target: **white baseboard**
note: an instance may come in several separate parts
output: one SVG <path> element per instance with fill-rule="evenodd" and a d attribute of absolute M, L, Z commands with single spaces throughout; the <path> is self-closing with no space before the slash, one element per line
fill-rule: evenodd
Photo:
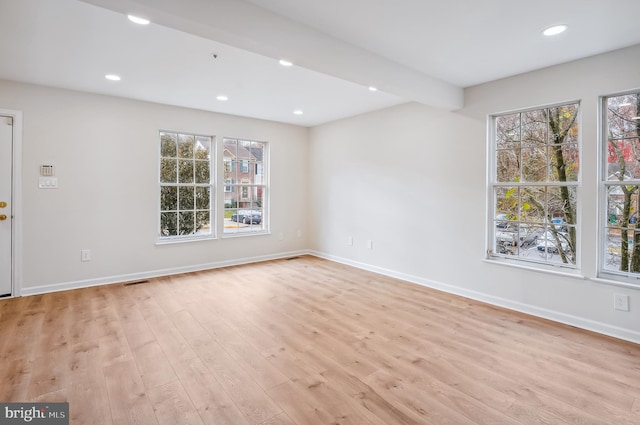
<path fill-rule="evenodd" d="M 146 272 L 118 275 L 86 280 L 59 283 L 23 288 L 22 287 L 21 296 L 27 296 L 83 288 L 116 283 L 129 282 L 177 274 L 207 270 L 231 266 L 247 264 L 296 256 L 309 254 L 308 250 L 288 252 L 229 260 L 203 264 L 173 268 L 162 269 Z"/>
<path fill-rule="evenodd" d="M 587 330 L 640 344 L 640 332 L 607 324 L 576 316 L 531 305 L 451 285 L 400 272 L 379 267 L 311 250 L 308 254 L 322 258 L 405 281 L 449 293 L 461 296 L 493 305 L 524 313 Z"/>

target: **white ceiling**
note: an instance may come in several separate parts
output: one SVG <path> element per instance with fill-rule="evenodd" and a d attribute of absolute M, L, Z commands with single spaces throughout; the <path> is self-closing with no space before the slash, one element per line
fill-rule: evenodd
<path fill-rule="evenodd" d="M 640 0 L 539 0 L 527 3 L 510 0 L 460 0 L 453 2 L 415 0 L 0 0 L 0 78 L 131 98 L 302 125 L 311 126 L 410 101 L 451 109 L 462 107 L 464 87 L 640 43 L 640 33 L 636 20 L 640 13 Z M 543 37 L 540 30 L 557 22 L 569 25 L 568 31 L 553 39 Z M 150 18 L 153 24 L 141 27 L 126 20 L 127 12 Z M 103 79 L 108 72 L 122 75 L 122 81 L 115 83 Z M 278 64 L 279 57 L 293 61 L 296 65 L 287 69 Z M 222 103 L 214 98 L 223 93 L 230 99 Z M 305 110 L 302 116 L 293 115 L 293 109 Z M 378 86 L 379 92 L 368 91 L 368 85 Z"/>

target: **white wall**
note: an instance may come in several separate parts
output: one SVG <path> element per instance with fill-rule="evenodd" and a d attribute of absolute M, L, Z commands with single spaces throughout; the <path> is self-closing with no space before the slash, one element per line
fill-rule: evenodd
<path fill-rule="evenodd" d="M 640 45 L 631 48 L 474 87 L 465 90 L 465 107 L 458 112 L 450 113 L 416 104 L 407 104 L 313 128 L 310 134 L 311 248 L 322 256 L 512 308 L 640 342 L 640 290 L 608 285 L 595 281 L 597 253 L 597 96 L 640 87 Z M 486 181 L 486 123 L 488 114 L 569 100 L 582 100 L 582 185 L 581 278 L 514 268 L 485 261 L 487 216 Z M 613 310 L 613 292 L 631 295 L 631 312 Z M 347 245 L 347 237 L 354 237 L 354 246 Z M 373 241 L 373 249 L 367 249 L 367 240 Z"/>
<path fill-rule="evenodd" d="M 285 255 L 308 248 L 306 215 L 297 213 L 305 208 L 307 197 L 308 130 L 300 127 L 252 119 L 6 81 L 0 80 L 0 108 L 23 111 L 22 210 L 22 293 L 26 294 L 124 280 Z M 271 173 L 271 234 L 156 246 L 158 203 L 158 133 L 159 129 L 270 141 Z M 37 189 L 40 164 L 54 164 L 60 187 L 54 190 Z M 80 249 L 92 249 L 92 262 L 80 262 Z M 277 240 L 280 232 L 284 234 L 284 241 Z M 220 221 L 217 234 L 223 234 Z M 223 195 L 220 191 L 218 200 L 222 203 Z"/>

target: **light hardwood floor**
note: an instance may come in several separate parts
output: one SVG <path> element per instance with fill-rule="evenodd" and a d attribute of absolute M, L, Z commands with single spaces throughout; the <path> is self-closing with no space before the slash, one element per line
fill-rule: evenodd
<path fill-rule="evenodd" d="M 126 286 L 120 284 L 0 301 L 0 401 L 69 401 L 72 424 L 208 425 L 399 424 L 640 424 L 640 346 L 461 298 L 312 257 L 303 257 L 149 280 L 146 284 Z"/>

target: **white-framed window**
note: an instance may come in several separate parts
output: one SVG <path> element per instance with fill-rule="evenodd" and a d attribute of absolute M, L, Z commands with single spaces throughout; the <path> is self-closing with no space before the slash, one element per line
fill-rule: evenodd
<path fill-rule="evenodd" d="M 268 143 L 263 141 L 256 141 L 227 138 L 223 139 L 223 160 L 225 187 L 224 226 L 224 236 L 264 233 L 268 232 L 267 221 L 268 214 L 267 207 L 268 180 L 266 173 L 268 169 Z"/>
<path fill-rule="evenodd" d="M 234 181 L 233 179 L 225 179 L 224 192 L 227 193 L 233 192 L 234 186 L 233 187 Z"/>
<path fill-rule="evenodd" d="M 580 158 L 579 101 L 493 115 L 490 119 L 489 143 L 491 160 L 489 183 L 490 188 L 489 201 L 490 208 L 489 251 L 491 258 L 524 263 L 576 268 L 578 256 L 578 194 L 580 183 L 579 163 Z"/>
<path fill-rule="evenodd" d="M 212 169 L 212 149 L 213 137 L 200 135 L 160 131 L 160 166 L 159 179 L 160 195 L 159 240 L 164 241 L 176 239 L 205 238 L 214 236 L 212 223 L 213 199 L 213 186 L 211 181 Z"/>
<path fill-rule="evenodd" d="M 637 223 L 640 218 L 640 89 L 626 93 L 606 96 L 601 99 L 600 112 L 602 133 L 600 137 L 601 151 L 600 242 L 601 251 L 599 270 L 599 276 L 638 283 L 640 276 L 640 228 Z"/>

